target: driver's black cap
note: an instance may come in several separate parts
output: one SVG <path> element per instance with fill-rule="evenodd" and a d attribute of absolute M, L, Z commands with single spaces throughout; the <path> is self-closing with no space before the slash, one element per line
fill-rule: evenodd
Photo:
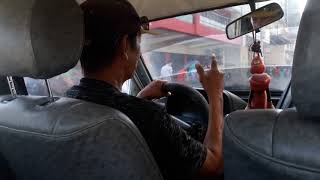
<path fill-rule="evenodd" d="M 108 40 L 117 41 L 120 36 L 127 34 L 131 35 L 136 34 L 141 30 L 141 24 L 140 19 L 138 14 L 132 5 L 126 0 L 88 0 L 81 4 L 84 14 L 85 28 L 85 34 L 87 42 L 88 43 L 93 40 L 94 41 L 103 41 Z"/>
<path fill-rule="evenodd" d="M 137 12 L 133 6 L 126 0 L 88 0 L 81 4 L 84 14 L 86 38 L 88 44 L 92 40 L 97 40 L 101 41 L 110 40 L 117 41 L 119 37 L 126 34 L 131 35 L 136 34 L 140 32 L 145 33 L 156 34 L 151 32 L 150 32 L 148 28 L 149 21 L 147 17 L 140 18 Z"/>

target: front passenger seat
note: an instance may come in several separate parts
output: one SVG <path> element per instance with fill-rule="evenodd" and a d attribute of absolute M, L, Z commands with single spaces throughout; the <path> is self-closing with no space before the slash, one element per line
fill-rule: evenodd
<path fill-rule="evenodd" d="M 316 180 L 320 179 L 320 111 L 320 82 L 320 53 L 319 49 L 320 37 L 320 0 L 309 0 L 301 21 L 294 57 L 292 83 L 292 99 L 296 108 L 284 110 L 260 110 L 242 111 L 236 112 L 227 117 L 225 122 L 224 145 L 225 179 L 228 180 Z"/>
<path fill-rule="evenodd" d="M 33 180 L 138 180 L 146 179 L 153 180 L 161 180 L 162 176 L 143 138 L 135 126 L 125 115 L 118 111 L 108 107 L 78 100 L 60 97 L 19 96 L 15 97 L 14 86 L 10 86 L 13 91 L 13 96 L 0 96 L 0 179 Z M 84 33 L 82 12 L 75 0 L 0 0 L 0 76 L 11 76 L 30 77 L 40 79 L 47 79 L 65 72 L 75 66 L 81 53 Z"/>

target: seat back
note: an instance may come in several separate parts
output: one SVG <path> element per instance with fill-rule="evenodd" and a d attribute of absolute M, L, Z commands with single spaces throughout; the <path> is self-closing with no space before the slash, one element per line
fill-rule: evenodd
<path fill-rule="evenodd" d="M 148 179 L 156 180 L 163 179 L 146 143 L 134 124 L 122 113 L 108 107 L 78 100 L 60 97 L 12 96 L 0 96 L 0 179 L 33 180 L 114 180 L 118 179 L 129 180 Z M 78 4 L 73 0 L 0 0 L 0 76 L 8 76 L 31 77 L 39 79 L 45 79 L 66 72 L 77 63 L 82 50 L 84 33 L 82 11 Z"/>
<path fill-rule="evenodd" d="M 20 97 L 11 101 L 6 102 L 7 97 L 0 97 L 0 152 L 6 161 L 2 161 L 9 165 L 9 170 L 8 174 L 13 173 L 16 179 L 21 180 L 57 180 L 70 179 L 85 180 L 89 179 L 93 180 L 98 179 L 114 180 L 119 179 L 161 179 L 161 175 L 155 162 L 143 138 L 135 126 L 126 116 L 119 112 L 108 107 L 73 99 L 63 98 L 59 98 L 53 103 L 46 97 L 29 97 L 31 96 Z"/>
<path fill-rule="evenodd" d="M 230 180 L 237 180 L 241 179 L 246 180 L 267 180 L 271 179 L 280 180 L 284 179 L 289 180 L 311 180 L 320 179 L 320 146 L 320 112 L 318 108 L 320 104 L 320 98 L 318 94 L 320 91 L 320 84 L 317 82 L 320 77 L 320 66 L 318 44 L 320 41 L 320 26 L 318 22 L 320 18 L 320 1 L 316 0 L 309 0 L 301 21 L 297 42 L 294 58 L 292 81 L 292 99 L 296 108 L 283 110 L 261 110 L 239 111 L 232 114 L 226 118 L 224 137 L 224 151 L 225 173 L 225 179 Z"/>
<path fill-rule="evenodd" d="M 300 119 L 296 109 L 289 109 L 285 110 L 257 110 L 245 112 L 241 111 L 236 112 L 227 117 L 225 122 L 224 143 L 225 180 L 265 180 L 269 179 L 278 180 L 299 180 L 320 179 L 320 159 L 318 155 L 320 152 L 320 131 L 319 133 L 320 124 L 318 120 L 310 119 Z"/>

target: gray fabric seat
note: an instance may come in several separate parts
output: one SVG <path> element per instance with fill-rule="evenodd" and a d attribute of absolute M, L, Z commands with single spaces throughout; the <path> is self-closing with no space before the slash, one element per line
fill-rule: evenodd
<path fill-rule="evenodd" d="M 149 179 L 155 180 L 162 179 L 161 174 L 146 143 L 136 127 L 125 115 L 118 111 L 108 107 L 78 100 L 60 97 L 50 98 L 52 97 L 19 96 L 15 98 L 11 96 L 0 96 L 0 179 L 35 180 L 89 180 L 114 180 L 119 179 L 128 180 Z M 83 23 L 81 10 L 74 0 L 0 0 L 0 18 L 8 16 L 12 19 L 0 21 L 0 39 L 6 39 L 7 42 L 0 41 L 0 76 L 10 75 L 23 77 L 44 78 L 49 78 L 67 71 L 76 64 L 82 49 L 83 39 Z"/>
<path fill-rule="evenodd" d="M 144 140 L 137 129 L 131 121 L 121 113 L 113 109 L 103 106 L 72 99 L 64 98 L 60 98 L 53 103 L 47 104 L 51 100 L 46 97 L 27 97 L 21 97 L 9 102 L 1 102 L 8 97 L 0 97 L 0 149 L 1 153 L 8 163 L 11 170 L 17 179 L 31 179 L 38 180 L 48 179 L 52 180 L 71 179 L 81 179 L 85 180 L 90 179 L 160 179 L 161 175 L 159 172 L 151 154 Z"/>
<path fill-rule="evenodd" d="M 300 26 L 294 58 L 292 82 L 292 99 L 296 108 L 284 110 L 262 110 L 240 111 L 233 113 L 226 118 L 224 137 L 224 151 L 225 173 L 225 179 L 230 180 L 262 180 L 266 179 L 287 180 L 311 180 L 320 179 L 320 159 L 319 155 L 320 151 L 320 112 L 318 108 L 320 105 L 320 84 L 316 82 L 320 79 L 320 66 L 318 44 L 320 41 L 320 27 L 318 22 L 320 18 L 320 2 L 317 0 L 309 0 L 302 18 Z"/>

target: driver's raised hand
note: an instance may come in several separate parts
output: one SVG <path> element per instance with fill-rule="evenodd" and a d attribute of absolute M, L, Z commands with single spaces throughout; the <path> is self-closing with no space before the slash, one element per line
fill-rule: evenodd
<path fill-rule="evenodd" d="M 200 176 L 206 179 L 212 179 L 213 176 L 219 174 L 223 172 L 223 148 L 222 141 L 224 124 L 223 113 L 223 100 L 224 78 L 224 74 L 218 70 L 217 62 L 215 56 L 213 56 L 212 61 L 211 68 L 205 72 L 202 66 L 198 64 L 196 66 L 197 71 L 199 75 L 199 79 L 204 88 L 207 93 L 209 100 L 209 116 L 208 127 L 205 139 L 204 144 L 207 148 L 207 156 L 205 161 L 202 167 L 199 172 Z"/>
<path fill-rule="evenodd" d="M 158 81 L 154 81 L 149 84 L 143 89 L 138 93 L 137 97 L 149 100 L 155 99 L 159 99 L 159 98 L 167 96 L 167 93 L 164 91 L 162 90 L 165 88 L 163 88 L 167 81 L 166 81 L 156 80 Z"/>
<path fill-rule="evenodd" d="M 196 68 L 199 75 L 199 79 L 204 89 L 207 93 L 209 97 L 221 96 L 223 92 L 224 86 L 224 73 L 220 71 L 219 70 L 217 64 L 216 57 L 214 56 L 212 56 L 211 68 L 209 70 L 205 71 L 204 71 L 203 67 L 199 64 L 196 65 Z"/>

